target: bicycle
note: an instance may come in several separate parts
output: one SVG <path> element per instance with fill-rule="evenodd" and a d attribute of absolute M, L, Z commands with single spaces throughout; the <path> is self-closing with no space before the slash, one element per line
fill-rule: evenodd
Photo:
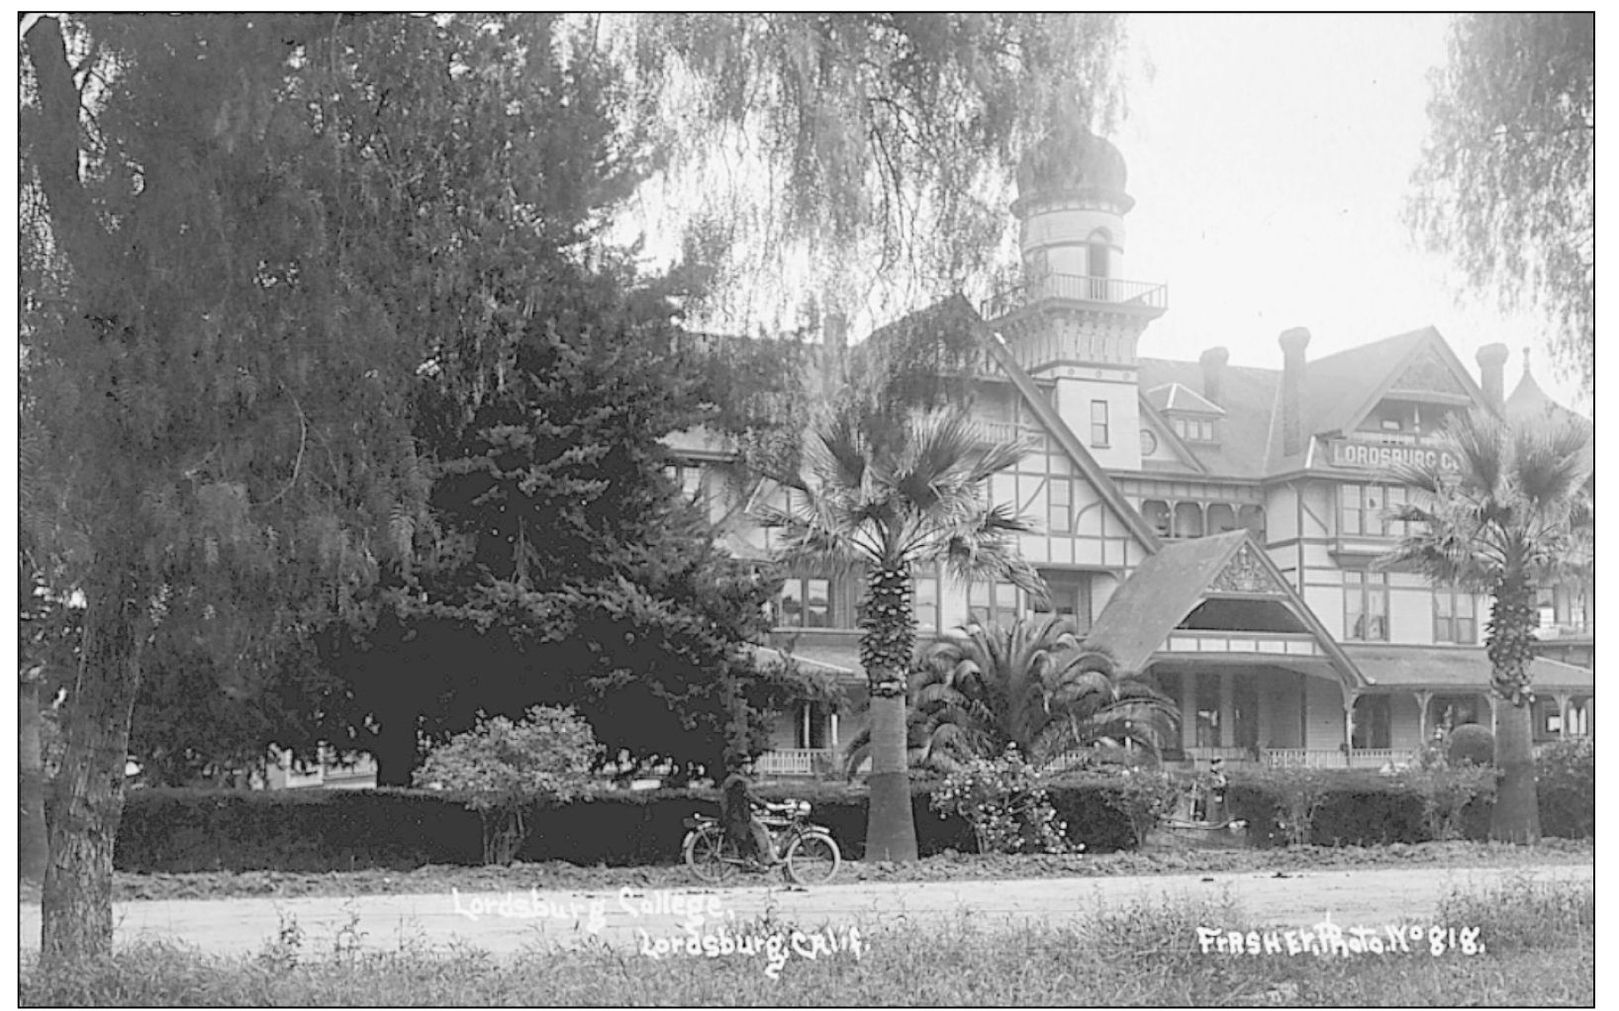
<path fill-rule="evenodd" d="M 812 806 L 806 801 L 789 800 L 779 804 L 765 803 L 761 820 L 769 831 L 774 852 L 784 855 L 780 865 L 786 879 L 801 885 L 821 884 L 831 880 L 841 865 L 841 852 L 829 830 L 808 821 Z M 718 818 L 699 814 L 684 819 L 688 831 L 681 847 L 685 863 L 700 880 L 713 884 L 723 882 L 739 869 L 766 870 L 770 868 L 741 854 L 726 834 Z"/>

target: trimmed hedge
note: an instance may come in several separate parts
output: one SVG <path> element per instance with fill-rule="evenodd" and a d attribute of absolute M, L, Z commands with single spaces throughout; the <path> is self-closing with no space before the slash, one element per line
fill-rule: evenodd
<path fill-rule="evenodd" d="M 477 865 L 482 855 L 480 818 L 451 793 L 409 790 L 319 791 L 240 791 L 139 789 L 129 792 L 113 860 L 119 871 L 160 872 L 272 870 L 318 872 L 376 868 L 407 870 L 430 864 Z M 719 811 L 715 790 L 604 791 L 565 805 L 537 805 L 527 813 L 534 830 L 517 856 L 524 862 L 563 861 L 584 865 L 642 865 L 677 862 L 687 815 Z M 1399 780 L 1368 770 L 1333 770 L 1330 789 L 1315 816 L 1311 841 L 1318 845 L 1373 845 L 1427 841 L 1421 798 Z M 1093 853 L 1131 849 L 1135 839 L 1119 798 L 1119 780 L 1104 775 L 1080 773 L 1058 778 L 1047 791 L 1072 840 Z M 1594 760 L 1590 743 L 1572 743 L 1549 750 L 1539 764 L 1542 831 L 1546 836 L 1580 838 L 1595 834 Z M 792 797 L 812 802 L 815 821 L 831 830 L 848 858 L 862 858 L 869 796 L 862 786 L 808 782 L 765 786 L 757 792 L 765 799 Z M 1284 845 L 1274 776 L 1264 771 L 1232 771 L 1227 795 L 1231 816 L 1247 822 L 1249 843 L 1260 846 Z M 958 815 L 942 817 L 929 807 L 931 782 L 912 783 L 912 801 L 920 854 L 976 850 L 971 826 Z M 1463 812 L 1462 831 L 1471 840 L 1487 836 L 1491 803 L 1473 801 Z"/>
<path fill-rule="evenodd" d="M 138 789 L 128 794 L 113 861 L 118 870 L 145 872 L 277 870 L 321 872 L 371 868 L 411 869 L 428 864 L 477 865 L 482 858 L 480 820 L 451 793 L 410 790 L 312 791 L 225 791 L 178 789 Z M 527 814 L 533 829 L 516 859 L 527 862 L 559 860 L 584 865 L 638 865 L 676 862 L 685 832 L 683 820 L 694 813 L 718 814 L 718 795 L 712 790 L 605 791 L 564 805 L 536 804 Z M 1105 784 L 1080 780 L 1053 785 L 1049 795 L 1073 837 L 1091 852 L 1105 852 L 1130 846 L 1129 822 L 1109 804 Z M 863 856 L 868 800 L 866 789 L 837 783 L 765 786 L 757 791 L 762 799 L 798 798 L 814 804 L 814 820 L 830 829 L 849 859 Z M 958 816 L 941 817 L 929 808 L 930 784 L 919 781 L 911 789 L 920 853 L 972 852 L 976 843 L 969 824 Z"/>

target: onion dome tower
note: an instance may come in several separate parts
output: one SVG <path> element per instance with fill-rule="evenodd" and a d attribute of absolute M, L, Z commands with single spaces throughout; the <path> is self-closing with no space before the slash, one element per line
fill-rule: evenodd
<path fill-rule="evenodd" d="M 1139 467 L 1136 346 L 1147 325 L 1167 310 L 1167 290 L 1164 284 L 1126 279 L 1124 218 L 1135 204 L 1127 192 L 1127 168 L 1123 156 L 1113 144 L 1093 133 L 1074 117 L 1064 118 L 1023 156 L 1016 173 L 1018 195 L 1010 210 L 1019 220 L 1024 282 L 989 299 L 982 313 L 1005 339 L 1017 361 L 1032 377 L 1057 379 L 1059 411 L 1076 434 L 1115 430 L 1122 436 L 1112 444 L 1093 443 L 1091 452 L 1107 467 Z"/>

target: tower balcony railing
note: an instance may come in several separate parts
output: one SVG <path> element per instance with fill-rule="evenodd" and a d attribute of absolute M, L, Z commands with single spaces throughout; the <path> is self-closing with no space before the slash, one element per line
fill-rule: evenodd
<path fill-rule="evenodd" d="M 982 304 L 982 316 L 991 319 L 1046 300 L 1060 300 L 1099 303 L 1140 309 L 1159 313 L 1167 309 L 1167 285 L 1161 283 L 1065 274 L 1050 274 L 998 292 Z"/>

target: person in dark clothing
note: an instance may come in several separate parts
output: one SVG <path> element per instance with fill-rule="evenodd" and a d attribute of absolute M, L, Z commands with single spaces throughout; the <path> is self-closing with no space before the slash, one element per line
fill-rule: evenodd
<path fill-rule="evenodd" d="M 752 781 L 745 764 L 734 768 L 721 786 L 721 821 L 727 836 L 743 857 L 769 864 L 777 862 L 769 830 L 758 817 L 756 811 L 758 802 L 752 791 Z"/>

